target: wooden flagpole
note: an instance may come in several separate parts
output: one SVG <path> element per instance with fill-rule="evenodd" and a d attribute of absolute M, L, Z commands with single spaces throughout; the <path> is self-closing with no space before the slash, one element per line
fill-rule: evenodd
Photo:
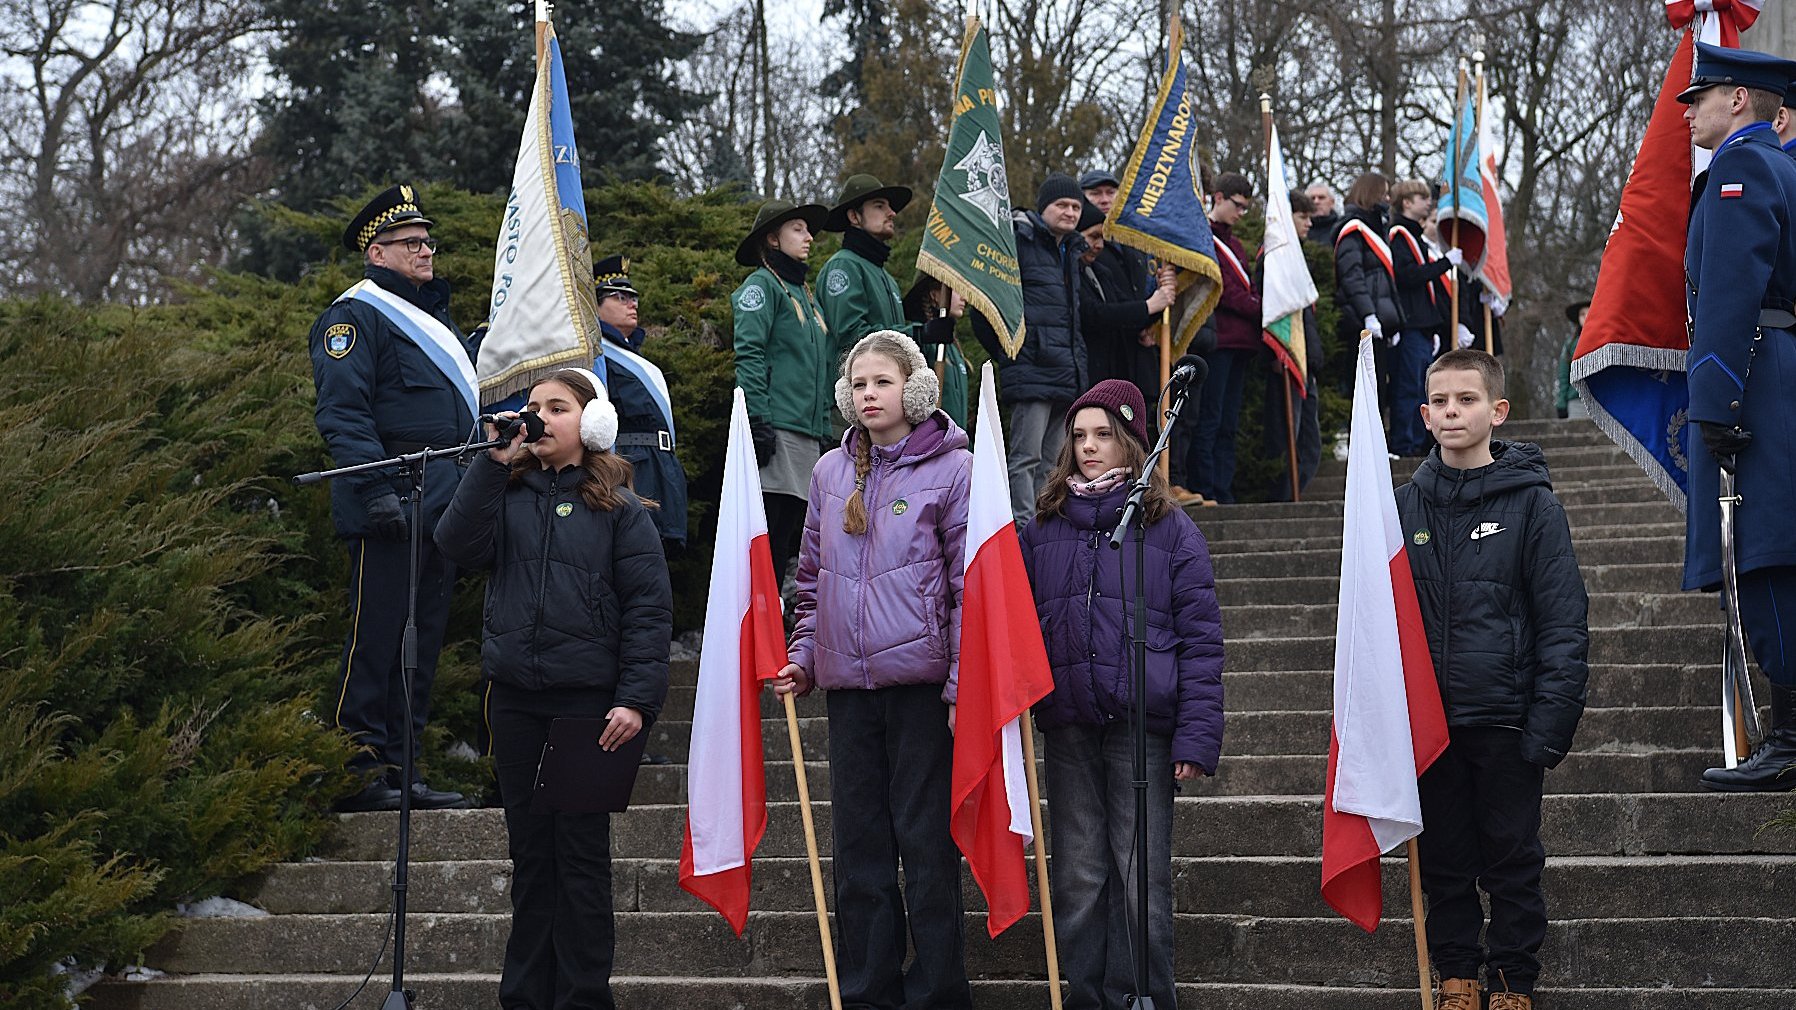
<path fill-rule="evenodd" d="M 1461 135 L 1461 117 L 1467 90 L 1467 76 L 1465 60 L 1461 58 L 1458 69 L 1456 97 L 1451 117 L 1452 124 L 1448 176 L 1449 193 L 1453 196 L 1455 211 L 1452 230 L 1451 247 L 1457 251 L 1460 247 L 1461 220 L 1458 216 L 1460 179 L 1460 149 L 1464 139 Z M 1454 274 L 1454 282 L 1451 287 L 1452 332 L 1456 333 L 1460 317 L 1461 279 L 1457 267 L 1449 267 Z"/>
<path fill-rule="evenodd" d="M 1159 346 L 1159 375 L 1162 392 L 1159 403 L 1159 412 L 1160 424 L 1166 424 L 1166 413 L 1170 407 L 1168 388 L 1170 382 L 1171 366 L 1171 357 L 1170 352 L 1172 336 L 1171 317 L 1171 306 L 1162 310 Z M 1161 454 L 1157 466 L 1162 480 L 1169 480 L 1169 454 Z"/>
<path fill-rule="evenodd" d="M 1041 815 L 1040 797 L 1033 735 L 1034 731 L 1030 710 L 1025 709 L 1021 717 L 1021 732 L 1034 843 L 1036 875 L 1041 907 L 1041 913 L 1052 1010 L 1062 1010 L 1061 986 L 1047 861 L 1046 842 Z"/>
<path fill-rule="evenodd" d="M 787 693 L 782 696 L 795 772 L 799 806 L 801 813 L 830 1003 L 832 1010 L 841 1010 L 841 1001 L 818 848 L 801 745 L 799 726 L 793 694 Z"/>
<path fill-rule="evenodd" d="M 1292 391 L 1292 378 L 1280 363 L 1274 362 L 1280 371 L 1284 396 L 1290 483 L 1293 502 L 1300 501 L 1300 494 L 1295 427 L 1295 414 Z M 1288 194 L 1272 192 L 1271 159 L 1272 127 L 1271 96 L 1263 92 L 1260 96 L 1264 155 L 1267 183 L 1267 207 L 1266 220 L 1270 221 L 1270 207 L 1272 199 L 1288 199 Z M 1301 314 L 1297 324 L 1301 328 Z"/>
<path fill-rule="evenodd" d="M 1413 836 L 1406 843 L 1406 849 L 1409 878 L 1421 1001 L 1422 1010 L 1434 1010 L 1431 975 L 1426 934 L 1425 915 L 1421 885 L 1418 846 Z"/>
<path fill-rule="evenodd" d="M 1486 95 L 1484 73 L 1484 65 L 1485 55 L 1481 49 L 1473 53 L 1477 93 L 1476 132 L 1481 146 L 1486 105 Z M 1484 348 L 1486 352 L 1494 355 L 1494 335 L 1493 316 L 1488 300 L 1483 303 L 1483 330 Z M 1478 155 L 1479 161 L 1477 169 L 1482 180 L 1484 152 L 1480 149 Z M 1487 206 L 1486 210 L 1488 222 L 1490 211 Z M 1488 231 L 1486 239 L 1488 245 Z"/>

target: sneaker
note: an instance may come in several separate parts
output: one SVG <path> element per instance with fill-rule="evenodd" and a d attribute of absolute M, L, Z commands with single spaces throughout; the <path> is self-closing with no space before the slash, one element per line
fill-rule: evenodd
<path fill-rule="evenodd" d="M 1435 1010 L 1480 1010 L 1480 997 L 1481 987 L 1476 979 L 1460 978 L 1448 978 L 1441 981 L 1435 1000 Z"/>

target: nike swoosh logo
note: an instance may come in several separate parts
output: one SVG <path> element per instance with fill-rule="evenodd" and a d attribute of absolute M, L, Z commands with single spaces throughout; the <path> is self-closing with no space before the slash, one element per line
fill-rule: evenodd
<path fill-rule="evenodd" d="M 1470 534 L 1470 538 L 1474 540 L 1485 538 L 1508 530 L 1500 526 L 1496 528 L 1482 528 L 1475 530 Z"/>

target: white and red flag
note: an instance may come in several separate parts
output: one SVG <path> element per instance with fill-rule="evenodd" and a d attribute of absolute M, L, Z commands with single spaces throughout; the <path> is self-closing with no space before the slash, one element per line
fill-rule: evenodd
<path fill-rule="evenodd" d="M 952 780 L 951 832 L 988 904 L 988 934 L 994 938 L 1028 912 L 1029 895 L 1024 846 L 1034 840 L 1022 744 L 1021 716 L 1054 688 L 1036 609 L 1009 504 L 1005 449 L 991 364 L 982 371 L 968 510 Z"/>
<path fill-rule="evenodd" d="M 1487 218 L 1485 232 L 1486 239 L 1484 260 L 1475 272 L 1487 291 L 1505 306 L 1513 299 L 1513 285 L 1507 253 L 1505 224 L 1498 186 L 1499 175 L 1496 154 L 1496 140 L 1493 119 L 1488 112 L 1480 117 L 1480 170 L 1483 199 Z M 1478 86 L 1483 89 L 1484 82 L 1481 77 Z"/>
<path fill-rule="evenodd" d="M 777 582 L 773 571 L 762 495 L 743 392 L 737 388 L 730 423 L 692 726 L 688 773 L 688 811 L 680 868 L 680 887 L 718 909 L 739 936 L 745 927 L 749 901 L 752 856 L 764 833 L 767 821 L 760 712 L 761 681 L 772 680 L 788 662 Z"/>
<path fill-rule="evenodd" d="M 1382 912 L 1380 856 L 1421 833 L 1423 827 L 1416 779 L 1448 746 L 1446 724 L 1397 511 L 1377 397 L 1371 341 L 1361 339 L 1352 409 L 1335 657 L 1334 710 L 1323 806 L 1322 896 L 1339 913 L 1368 931 L 1376 929 Z"/>

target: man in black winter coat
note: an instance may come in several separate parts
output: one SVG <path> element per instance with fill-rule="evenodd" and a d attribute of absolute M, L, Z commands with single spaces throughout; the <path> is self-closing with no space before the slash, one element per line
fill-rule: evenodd
<path fill-rule="evenodd" d="M 1170 266 L 1154 271 L 1148 257 L 1142 252 L 1102 237 L 1103 222 L 1118 192 L 1112 175 L 1092 170 L 1079 179 L 1088 201 L 1079 228 L 1090 247 L 1080 260 L 1080 323 L 1087 350 L 1089 379 L 1094 384 L 1112 377 L 1133 383 L 1141 391 L 1145 402 L 1156 403 L 1159 394 L 1157 333 L 1162 310 L 1170 306 L 1176 296 L 1174 272 Z M 1157 415 L 1148 419 L 1150 440 L 1157 437 Z"/>
<path fill-rule="evenodd" d="M 1481 350 L 1455 350 L 1443 355 L 1427 370 L 1428 398 L 1420 411 L 1439 445 L 1396 496 L 1402 530 L 1452 742 L 1418 780 L 1425 832 L 1419 838 L 1421 878 L 1429 903 L 1427 934 L 1445 1005 L 1478 1006 L 1480 967 L 1487 972 L 1493 1009 L 1529 1010 L 1548 920 L 1540 882 L 1545 856 L 1539 835 L 1544 771 L 1565 758 L 1585 703 L 1588 653 L 1587 597 L 1563 508 L 1552 492 L 1542 452 L 1533 444 L 1492 442 L 1491 430 L 1506 419 L 1502 366 Z M 1486 930 L 1478 889 L 1487 894 L 1491 913 Z"/>
<path fill-rule="evenodd" d="M 1085 343 L 1080 333 L 1078 264 L 1087 244 L 1076 228 L 1084 209 L 1083 194 L 1072 177 L 1057 173 L 1050 175 L 1040 188 L 1035 212 L 1018 210 L 1013 217 L 1026 327 L 1025 341 L 1014 358 L 1007 355 L 983 315 L 973 313 L 974 333 L 997 367 L 1001 402 L 1010 408 L 1007 463 L 1014 519 L 1021 523 L 1034 517 L 1036 496 L 1062 445 L 1066 410 L 1090 385 Z"/>

